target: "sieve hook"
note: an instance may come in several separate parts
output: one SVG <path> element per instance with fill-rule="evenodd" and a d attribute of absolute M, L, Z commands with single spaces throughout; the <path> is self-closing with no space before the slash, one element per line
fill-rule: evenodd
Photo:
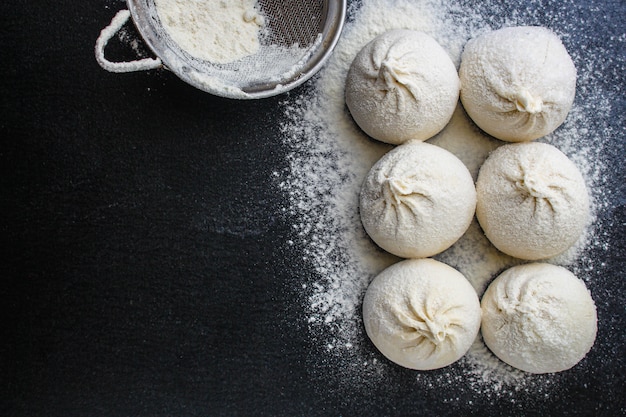
<path fill-rule="evenodd" d="M 122 73 L 149 70 L 159 68 L 163 66 L 161 59 L 157 58 L 146 58 L 128 62 L 113 62 L 106 59 L 105 54 L 105 48 L 110 40 L 124 25 L 130 17 L 130 10 L 123 9 L 118 12 L 111 21 L 109 25 L 103 29 L 96 41 L 95 50 L 95 56 L 98 63 L 102 68 L 110 72 L 118 73 Z"/>

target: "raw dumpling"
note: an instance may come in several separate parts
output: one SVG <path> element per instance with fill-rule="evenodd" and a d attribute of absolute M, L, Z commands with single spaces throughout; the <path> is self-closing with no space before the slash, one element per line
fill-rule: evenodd
<path fill-rule="evenodd" d="M 360 214 L 364 228 L 374 242 L 387 251 L 400 257 L 413 258 L 420 258 L 432 256 L 445 250 L 459 239 L 468 228 L 474 216 L 476 204 L 476 192 L 471 175 L 466 167 L 456 156 L 440 147 L 419 141 L 411 141 L 397 147 L 386 154 L 372 167 L 363 184 L 360 196 Z"/>
<path fill-rule="evenodd" d="M 549 258 L 564 252 L 577 241 L 586 226 L 589 216 L 589 198 L 583 177 L 575 165 L 561 152 L 553 146 L 538 142 L 529 142 L 505 145 L 495 150 L 481 167 L 476 185 L 478 199 L 476 212 L 477 218 L 488 239 L 502 252 L 521 259 L 534 260 Z"/>
<path fill-rule="evenodd" d="M 358 53 L 351 66 L 346 80 L 346 103 L 355 121 L 365 133 L 378 140 L 392 144 L 400 144 L 410 139 L 425 140 L 433 136 L 441 130 L 451 118 L 459 98 L 459 78 L 455 67 L 450 58 L 440 45 L 431 37 L 423 33 L 407 30 L 392 30 L 377 37 L 369 43 Z"/>
<path fill-rule="evenodd" d="M 548 29 L 541 27 L 509 27 L 487 33 L 469 41 L 465 46 L 459 71 L 461 83 L 461 101 L 471 119 L 484 131 L 499 139 L 512 142 L 529 141 L 547 135 L 563 123 L 573 103 L 576 85 L 576 69 L 568 53 L 558 37 Z"/>
<path fill-rule="evenodd" d="M 495 279 L 488 288 L 482 298 L 482 333 L 484 341 L 491 351 L 503 361 L 514 367 L 530 373 L 547 373 L 563 371 L 572 367 L 584 358 L 593 345 L 597 330 L 597 316 L 594 302 L 584 283 L 565 268 L 543 263 L 533 263 L 510 268 Z"/>
<path fill-rule="evenodd" d="M 366 292 L 363 305 L 363 318 L 367 334 L 379 351 L 390 360 L 407 368 L 419 370 L 437 369 L 448 365 L 460 359 L 467 351 L 475 339 L 480 328 L 481 312 L 478 297 L 473 287 L 462 274 L 446 264 L 431 259 L 404 260 L 387 268 L 373 280 Z"/>

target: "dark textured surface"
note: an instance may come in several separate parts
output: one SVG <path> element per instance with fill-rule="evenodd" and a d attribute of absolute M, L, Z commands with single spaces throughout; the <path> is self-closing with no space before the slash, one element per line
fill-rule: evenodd
<path fill-rule="evenodd" d="M 93 57 L 93 44 L 99 32 L 124 3 L 102 0 L 83 3 L 64 0 L 38 5 L 23 0 L 0 4 L 0 50 L 1 132 L 0 163 L 1 252 L 0 416 L 348 415 L 392 414 L 465 415 L 618 415 L 625 410 L 624 307 L 605 313 L 600 332 L 616 332 L 612 344 L 597 347 L 580 373 L 561 376 L 568 389 L 561 398 L 528 408 L 478 397 L 473 407 L 424 401 L 437 393 L 399 397 L 407 388 L 391 384 L 374 391 L 385 398 L 347 396 L 326 385 L 331 378 L 308 370 L 305 359 L 316 347 L 300 318 L 299 285 L 289 285 L 305 273 L 295 261 L 298 249 L 285 244 L 291 233 L 289 222 L 279 214 L 287 202 L 270 178 L 286 166 L 278 129 L 280 97 L 258 101 L 230 101 L 201 93 L 164 71 L 118 75 L 100 70 Z M 624 226 L 626 219 L 623 168 L 617 168 L 613 205 L 603 213 L 611 249 L 595 288 L 597 295 L 610 291 L 624 292 L 624 283 L 615 281 L 625 268 Z M 606 2 L 605 20 L 619 28 L 625 7 L 620 2 Z M 617 147 L 615 167 L 623 167 L 624 142 Z M 409 372 L 398 368 L 396 382 L 408 381 Z M 603 363 L 603 374 L 595 373 L 593 363 Z M 622 114 L 624 101 L 614 104 Z M 599 26 L 598 38 L 607 35 Z M 576 385 L 579 376 L 586 385 Z"/>

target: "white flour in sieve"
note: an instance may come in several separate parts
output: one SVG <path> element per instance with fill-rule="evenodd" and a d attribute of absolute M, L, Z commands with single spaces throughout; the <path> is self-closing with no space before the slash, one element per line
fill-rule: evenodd
<path fill-rule="evenodd" d="M 265 20 L 258 10 L 256 0 L 218 1 L 192 0 L 155 0 L 154 4 L 163 26 L 172 39 L 184 50 L 194 57 L 217 64 L 229 63 L 258 52 L 260 45 L 259 36 Z"/>
<path fill-rule="evenodd" d="M 322 48 L 323 34 L 318 33 L 316 7 L 306 7 L 306 2 L 284 6 L 287 10 L 254 0 L 218 0 L 214 1 L 200 0 L 154 0 L 154 7 L 163 28 L 179 49 L 189 55 L 197 71 L 188 71 L 185 61 L 181 63 L 177 56 L 166 64 L 175 72 L 185 73 L 192 83 L 210 92 L 221 93 L 230 98 L 251 98 L 256 96 L 249 91 L 259 88 L 271 95 L 277 94 L 290 88 L 291 82 L 306 78 L 300 78 L 314 54 Z M 281 19 L 297 19 L 287 22 L 293 25 L 285 28 Z M 296 15 L 283 16 L 288 11 Z"/>
<path fill-rule="evenodd" d="M 301 262 L 312 270 L 313 278 L 301 286 L 308 295 L 306 308 L 308 324 L 314 339 L 322 343 L 329 358 L 343 362 L 341 374 L 348 385 L 375 383 L 385 377 L 385 368 L 375 358 L 362 328 L 360 306 L 365 289 L 373 277 L 398 259 L 378 249 L 368 238 L 362 228 L 358 212 L 358 195 L 362 181 L 370 168 L 391 147 L 367 138 L 353 122 L 344 105 L 344 82 L 350 64 L 356 54 L 369 40 L 390 29 L 403 28 L 424 31 L 437 39 L 458 66 L 464 42 L 483 31 L 498 28 L 491 20 L 494 15 L 507 15 L 506 6 L 494 1 L 488 1 L 483 15 L 479 10 L 468 10 L 455 1 L 419 0 L 364 0 L 358 9 L 354 7 L 349 10 L 350 19 L 332 58 L 316 80 L 312 91 L 283 102 L 286 121 L 282 127 L 285 144 L 290 147 L 288 172 L 275 174 L 282 189 L 288 194 L 290 205 L 287 211 L 298 239 L 291 243 L 300 247 L 305 255 Z M 544 140 L 554 145 L 570 157 L 583 173 L 591 194 L 593 218 L 579 242 L 566 253 L 549 261 L 567 267 L 586 280 L 585 270 L 577 270 L 577 263 L 592 245 L 603 246 L 602 240 L 594 239 L 596 213 L 607 201 L 601 187 L 602 167 L 600 158 L 607 136 L 599 130 L 587 129 L 595 113 L 609 114 L 610 105 L 602 90 L 594 89 L 593 71 L 579 65 L 579 94 L 585 98 L 575 104 L 564 125 Z M 552 376 L 534 376 L 517 371 L 495 358 L 479 339 L 459 363 L 464 373 L 416 373 L 416 380 L 422 387 L 433 388 L 458 384 L 487 396 L 509 396 L 520 390 L 547 395 L 556 378 Z M 481 295 L 489 281 L 503 269 L 517 262 L 499 252 L 487 241 L 475 221 L 458 243 L 436 258 L 462 271 Z M 466 164 L 474 177 L 489 152 L 504 143 L 484 136 L 470 121 L 459 107 L 448 127 L 430 142 L 450 150 Z M 506 25 L 532 24 L 520 18 L 510 18 Z M 569 50 L 576 64 L 586 62 L 573 50 Z"/>

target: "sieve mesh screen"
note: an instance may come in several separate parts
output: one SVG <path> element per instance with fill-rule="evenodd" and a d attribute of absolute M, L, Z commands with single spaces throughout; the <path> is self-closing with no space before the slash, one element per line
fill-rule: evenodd
<path fill-rule="evenodd" d="M 269 35 L 266 41 L 270 44 L 286 46 L 291 46 L 297 44 L 303 47 L 310 46 L 315 40 L 318 34 L 322 32 L 326 15 L 327 1 L 323 0 L 290 0 L 286 1 L 266 0 L 259 0 L 258 4 L 262 12 L 267 18 L 267 24 L 269 28 Z"/>

